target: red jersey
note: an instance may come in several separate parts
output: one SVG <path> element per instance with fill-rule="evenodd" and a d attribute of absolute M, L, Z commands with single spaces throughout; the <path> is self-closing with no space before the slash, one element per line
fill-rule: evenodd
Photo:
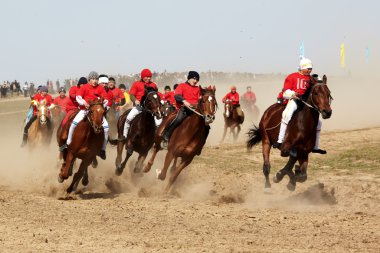
<path fill-rule="evenodd" d="M 256 101 L 256 96 L 254 92 L 250 91 L 248 92 L 247 90 L 247 92 L 243 94 L 243 96 L 244 100 L 248 102 L 255 103 Z"/>
<path fill-rule="evenodd" d="M 120 103 L 122 99 L 126 99 L 125 98 L 123 93 L 119 88 L 115 87 L 112 89 L 108 89 L 112 92 L 113 96 L 113 102 L 116 103 Z"/>
<path fill-rule="evenodd" d="M 40 102 L 43 100 L 46 100 L 46 106 L 50 106 L 53 102 L 53 100 L 50 94 L 46 94 L 46 96 L 43 96 L 39 93 L 38 93 L 34 95 L 33 100 Z M 37 107 L 35 106 L 33 106 L 33 115 L 37 115 Z"/>
<path fill-rule="evenodd" d="M 310 80 L 310 76 L 305 76 L 298 72 L 296 72 L 287 76 L 285 80 L 283 89 L 282 90 L 283 92 L 289 89 L 290 90 L 294 91 L 298 94 L 296 95 L 303 95 L 309 87 L 310 86 L 309 82 Z"/>
<path fill-rule="evenodd" d="M 171 105 L 175 105 L 176 103 L 175 98 L 174 100 L 175 91 L 171 91 L 165 94 L 164 95 L 164 99 L 162 100 L 170 102 Z"/>
<path fill-rule="evenodd" d="M 108 95 L 105 90 L 101 85 L 93 86 L 88 83 L 84 85 L 77 91 L 77 92 L 76 96 L 80 96 L 88 103 L 91 101 L 89 100 L 94 100 L 100 98 L 108 99 Z"/>
<path fill-rule="evenodd" d="M 62 112 L 66 112 L 66 106 L 70 99 L 66 96 L 62 98 L 59 96 L 55 98 L 53 102 L 56 105 L 60 106 Z"/>
<path fill-rule="evenodd" d="M 133 83 L 130 89 L 129 94 L 135 96 L 137 101 L 141 102 L 141 100 L 145 93 L 145 86 L 147 87 L 151 87 L 157 90 L 157 87 L 155 83 L 151 82 L 147 84 L 142 81 L 137 81 Z"/>
<path fill-rule="evenodd" d="M 239 103 L 239 95 L 236 91 L 235 93 L 230 92 L 225 95 L 225 96 L 222 100 L 224 103 L 226 100 L 230 100 L 232 101 L 232 105 L 238 105 Z"/>
<path fill-rule="evenodd" d="M 113 102 L 114 98 L 112 90 L 108 89 L 107 91 L 106 89 L 107 97 L 108 102 L 107 106 L 110 107 L 111 107 Z"/>
<path fill-rule="evenodd" d="M 76 96 L 77 92 L 79 89 L 80 88 L 76 86 L 72 86 L 69 91 L 69 99 L 66 105 L 66 112 L 77 109 L 79 106 L 78 102 L 76 100 Z"/>
<path fill-rule="evenodd" d="M 186 101 L 193 105 L 197 105 L 199 99 L 201 95 L 200 88 L 199 86 L 193 86 L 188 83 L 182 83 L 180 84 L 179 84 L 175 91 L 175 95 L 179 95 L 183 97 Z M 179 105 L 177 102 L 177 107 L 182 105 Z"/>

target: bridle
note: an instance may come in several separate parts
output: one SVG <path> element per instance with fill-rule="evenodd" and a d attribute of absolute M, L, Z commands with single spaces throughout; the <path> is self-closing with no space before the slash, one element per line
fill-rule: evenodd
<path fill-rule="evenodd" d="M 330 93 L 330 91 L 325 83 L 316 83 L 318 84 L 314 84 L 311 89 L 309 95 L 311 103 L 310 104 L 304 100 L 300 98 L 296 97 L 295 98 L 295 99 L 300 101 L 310 108 L 314 109 L 315 110 L 320 113 L 321 113 L 320 109 L 316 105 L 313 99 L 313 91 L 316 87 L 321 86 L 326 86 Z M 333 98 L 329 92 L 329 104 L 331 105 Z"/>
<path fill-rule="evenodd" d="M 158 116 L 159 117 L 161 118 L 162 114 L 161 116 L 161 110 L 160 105 L 161 105 L 159 97 L 156 91 L 151 91 L 147 93 L 145 99 L 143 103 L 143 108 L 148 112 L 153 115 L 156 113 L 151 110 L 147 109 L 146 104 L 146 103 L 148 96 L 152 94 L 153 98 L 157 100 L 159 105 L 157 108 Z"/>
<path fill-rule="evenodd" d="M 94 131 L 96 134 L 100 133 L 103 128 L 102 126 L 99 126 L 94 123 L 91 119 L 89 115 L 90 114 L 93 112 L 90 110 L 90 108 L 96 105 L 101 105 L 103 108 L 103 106 L 100 102 L 100 104 L 98 103 L 94 103 L 96 104 L 91 104 L 89 109 L 89 114 L 88 112 L 86 116 L 88 121 L 89 121 L 90 125 L 94 130 Z"/>
<path fill-rule="evenodd" d="M 206 123 L 211 122 L 215 119 L 215 115 L 217 111 L 218 107 L 216 100 L 215 101 L 215 109 L 216 110 L 212 111 L 212 105 L 211 101 L 215 98 L 213 94 L 209 95 L 205 94 L 206 95 L 202 95 L 202 96 L 198 101 L 198 106 L 199 112 L 195 109 L 188 107 L 187 108 L 189 109 L 204 119 L 205 119 Z M 203 98 L 204 96 L 208 96 L 208 100 L 210 103 L 210 112 L 212 112 L 211 116 L 208 115 L 204 115 L 203 106 L 201 105 L 205 103 L 205 102 Z"/>

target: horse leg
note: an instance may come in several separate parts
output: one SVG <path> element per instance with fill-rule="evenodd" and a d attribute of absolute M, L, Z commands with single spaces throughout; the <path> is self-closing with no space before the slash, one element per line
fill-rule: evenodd
<path fill-rule="evenodd" d="M 140 173 L 143 166 L 143 162 L 145 161 L 147 154 L 139 154 L 138 160 L 137 161 L 135 165 L 134 172 L 135 173 Z"/>
<path fill-rule="evenodd" d="M 306 155 L 306 157 L 299 158 L 298 161 L 299 163 L 299 167 L 297 164 L 295 167 L 295 178 L 296 182 L 304 183 L 307 179 L 307 173 L 308 159 L 308 155 Z"/>
<path fill-rule="evenodd" d="M 168 167 L 169 167 L 174 157 L 174 155 L 172 151 L 168 151 L 165 158 L 164 166 L 162 170 L 157 169 L 156 171 L 157 175 L 157 178 L 161 180 L 165 180 Z"/>
<path fill-rule="evenodd" d="M 175 157 L 172 165 L 170 169 L 171 173 L 175 173 L 174 172 L 177 166 L 177 163 L 178 157 Z"/>
<path fill-rule="evenodd" d="M 71 152 L 67 152 L 66 157 L 62 165 L 61 170 L 58 176 L 58 182 L 62 183 L 63 181 L 69 177 L 69 174 L 70 168 L 74 161 L 75 160 L 73 154 Z"/>
<path fill-rule="evenodd" d="M 98 162 L 96 157 L 92 160 L 91 164 L 93 168 L 97 168 L 98 166 Z"/>
<path fill-rule="evenodd" d="M 132 154 L 133 153 L 133 149 L 128 147 L 126 156 L 123 162 L 118 166 L 116 168 L 115 174 L 119 176 L 122 174 L 128 160 Z"/>
<path fill-rule="evenodd" d="M 235 142 L 238 138 L 239 134 L 241 130 L 241 128 L 240 124 L 237 124 L 236 128 L 237 128 L 236 134 L 235 137 Z"/>
<path fill-rule="evenodd" d="M 182 159 L 182 160 L 178 167 L 176 169 L 171 175 L 168 183 L 165 189 L 165 193 L 169 193 L 173 184 L 182 170 L 187 166 L 190 164 L 193 159 L 193 157 L 185 159 Z"/>
<path fill-rule="evenodd" d="M 155 143 L 152 155 L 150 159 L 144 168 L 143 172 L 145 173 L 149 172 L 154 162 L 156 156 L 160 149 L 159 145 L 156 145 Z"/>
<path fill-rule="evenodd" d="M 291 156 L 290 156 L 288 161 L 284 168 L 277 172 L 273 179 L 273 180 L 275 183 L 279 183 L 283 178 L 285 175 L 289 175 L 289 171 L 292 171 L 292 169 L 294 165 L 297 160 L 297 159 Z"/>
<path fill-rule="evenodd" d="M 85 161 L 82 161 L 78 170 L 74 175 L 73 180 L 71 184 L 67 189 L 67 193 L 70 193 L 76 190 L 80 180 L 81 180 L 88 166 L 91 162 L 92 161 L 88 161 L 84 160 Z"/>
<path fill-rule="evenodd" d="M 84 172 L 82 180 L 82 184 L 83 186 L 87 186 L 89 182 L 88 175 L 88 165 L 84 170 Z M 93 164 L 95 160 L 96 162 L 96 158 L 91 160 L 93 161 L 88 163 L 92 163 Z"/>
<path fill-rule="evenodd" d="M 224 129 L 224 130 L 222 138 L 221 143 L 223 143 L 226 135 L 227 133 L 227 125 L 225 122 Z"/>
<path fill-rule="evenodd" d="M 264 142 L 262 143 L 263 157 L 264 161 L 263 168 L 263 173 L 265 177 L 265 185 L 264 192 L 270 192 L 271 184 L 269 179 L 270 169 L 271 167 L 269 158 L 270 156 L 270 152 L 271 146 L 269 142 Z"/>
<path fill-rule="evenodd" d="M 123 149 L 125 142 L 121 141 L 117 143 L 117 156 L 115 162 L 116 168 L 119 168 L 121 166 L 122 156 Z"/>

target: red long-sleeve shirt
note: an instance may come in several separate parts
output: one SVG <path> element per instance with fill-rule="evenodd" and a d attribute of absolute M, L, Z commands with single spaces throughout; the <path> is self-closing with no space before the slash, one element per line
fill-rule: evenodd
<path fill-rule="evenodd" d="M 59 106 L 60 107 L 62 112 L 65 112 L 66 111 L 66 107 L 70 99 L 66 96 L 62 98 L 62 97 L 59 96 L 55 98 L 53 102 L 54 104 Z"/>
<path fill-rule="evenodd" d="M 170 104 L 174 106 L 176 103 L 174 96 L 175 95 L 175 91 L 169 91 L 171 92 L 166 92 L 168 93 L 164 94 L 164 100 L 170 102 Z"/>
<path fill-rule="evenodd" d="M 46 106 L 50 106 L 53 102 L 53 99 L 50 94 L 46 94 L 46 96 L 42 96 L 42 94 L 38 93 L 34 95 L 33 100 L 40 102 L 43 100 L 46 100 Z M 33 115 L 37 115 L 38 111 L 37 112 L 37 107 L 35 106 L 33 106 Z"/>
<path fill-rule="evenodd" d="M 248 92 L 247 90 L 247 92 L 243 94 L 243 96 L 244 100 L 248 102 L 255 103 L 256 101 L 256 96 L 254 92 L 250 91 Z"/>
<path fill-rule="evenodd" d="M 133 83 L 130 89 L 129 94 L 135 96 L 137 101 L 141 102 L 141 100 L 145 93 L 145 87 L 150 87 L 155 89 L 156 90 L 157 90 L 157 86 L 154 82 L 146 83 L 145 83 L 141 81 L 137 81 Z"/>
<path fill-rule="evenodd" d="M 119 88 L 115 87 L 114 88 L 109 90 L 112 92 L 113 96 L 113 102 L 116 103 L 120 103 L 122 99 L 124 99 L 125 98 L 123 93 Z"/>
<path fill-rule="evenodd" d="M 95 86 L 93 86 L 88 83 L 87 83 L 80 88 L 76 95 L 79 96 L 80 96 L 88 103 L 92 100 L 98 99 L 101 98 L 108 99 L 108 95 L 103 87 L 99 85 Z"/>
<path fill-rule="evenodd" d="M 66 105 L 66 112 L 77 109 L 79 106 L 78 102 L 76 100 L 76 96 L 77 92 L 79 89 L 80 88 L 76 86 L 72 86 L 69 91 L 69 99 Z"/>
<path fill-rule="evenodd" d="M 225 96 L 222 100 L 224 103 L 226 100 L 230 100 L 232 101 L 232 105 L 238 105 L 239 103 L 239 95 L 236 91 L 235 93 L 230 92 L 225 95 Z"/>
<path fill-rule="evenodd" d="M 299 95 L 303 95 L 309 87 L 310 76 L 305 76 L 298 72 L 296 72 L 287 76 L 285 80 L 284 85 L 282 90 L 283 92 L 289 89 L 296 92 Z"/>
<path fill-rule="evenodd" d="M 199 99 L 201 95 L 200 88 L 199 86 L 193 86 L 188 83 L 182 83 L 180 84 L 179 84 L 175 91 L 175 95 L 179 95 L 183 97 L 186 101 L 193 105 L 197 105 Z M 177 107 L 182 105 L 183 104 L 176 103 L 177 105 Z"/>

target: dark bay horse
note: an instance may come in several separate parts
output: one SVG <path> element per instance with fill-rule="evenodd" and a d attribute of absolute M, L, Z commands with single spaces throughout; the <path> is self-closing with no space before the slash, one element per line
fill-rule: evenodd
<path fill-rule="evenodd" d="M 323 80 L 319 83 L 312 77 L 310 82 L 311 86 L 304 96 L 305 102 L 302 98 L 298 99 L 298 109 L 294 114 L 288 125 L 284 141 L 281 147 L 281 152 L 282 156 L 288 156 L 290 150 L 291 150 L 288 162 L 283 169 L 282 169 L 274 176 L 273 180 L 276 184 L 281 181 L 286 174 L 290 179 L 287 188 L 292 191 L 295 190 L 296 182 L 304 182 L 307 178 L 307 169 L 309 153 L 313 150 L 316 138 L 316 130 L 320 113 L 323 119 L 329 119 L 333 111 L 330 106 L 332 98 L 327 84 L 327 78 L 323 75 Z M 274 104 L 265 111 L 262 117 L 258 128 L 254 126 L 248 133 L 249 137 L 247 144 L 248 149 L 250 149 L 262 140 L 262 149 L 264 161 L 263 170 L 266 179 L 265 186 L 265 190 L 269 190 L 271 186 L 269 181 L 270 165 L 269 157 L 272 144 L 276 142 L 279 132 L 279 128 L 282 116 L 285 105 L 281 104 Z M 295 166 L 295 175 L 293 172 L 293 168 L 297 160 L 300 164 Z"/>
<path fill-rule="evenodd" d="M 82 160 L 82 161 L 78 170 L 75 174 L 72 182 L 66 191 L 69 193 L 76 190 L 79 182 L 82 178 L 82 185 L 88 185 L 88 166 L 95 160 L 96 156 L 101 150 L 104 139 L 104 133 L 102 125 L 103 115 L 105 111 L 102 99 L 90 101 L 89 112 L 85 118 L 79 123 L 74 132 L 72 142 L 68 147 L 64 155 L 64 162 L 62 165 L 58 178 L 59 182 L 62 182 L 69 177 L 74 161 L 78 158 Z M 59 136 L 58 140 L 60 147 L 64 142 L 66 140 L 61 140 L 62 136 Z M 72 119 L 66 123 L 65 127 L 69 127 Z M 72 118 L 76 115 L 72 115 Z"/>
<path fill-rule="evenodd" d="M 193 114 L 184 119 L 184 120 L 174 131 L 168 143 L 168 151 L 166 155 L 164 165 L 162 170 L 156 170 L 158 179 L 163 180 L 165 179 L 168 168 L 173 160 L 173 159 L 177 160 L 180 156 L 182 162 L 173 170 L 165 191 L 165 192 L 169 192 L 173 184 L 180 173 L 184 168 L 188 166 L 196 155 L 200 155 L 203 147 L 206 142 L 210 128 L 209 126 L 214 120 L 217 107 L 217 103 L 215 97 L 215 86 L 213 87 L 209 87 L 205 89 L 201 88 L 201 97 L 198 102 L 198 105 Z M 152 166 L 157 152 L 161 149 L 160 144 L 162 140 L 161 136 L 156 135 L 154 148 L 152 156 L 150 160 L 144 169 L 144 172 L 148 172 Z M 158 133 L 163 130 L 159 128 L 157 132 Z"/>
<path fill-rule="evenodd" d="M 31 148 L 41 145 L 42 145 L 46 146 L 50 144 L 53 133 L 54 124 L 53 123 L 51 119 L 49 110 L 46 104 L 46 100 L 41 100 L 37 105 L 37 118 L 32 124 L 29 129 L 28 138 L 28 146 Z"/>
<path fill-rule="evenodd" d="M 243 124 L 244 120 L 244 113 L 241 109 L 234 106 L 233 105 L 231 100 L 227 100 L 225 101 L 224 110 L 224 115 L 223 113 L 225 123 L 224 125 L 224 129 L 223 136 L 221 142 L 222 144 L 224 140 L 227 133 L 228 127 L 230 130 L 230 132 L 233 136 L 234 141 L 236 141 L 241 130 L 241 124 Z M 240 110 L 240 113 L 237 111 Z"/>
<path fill-rule="evenodd" d="M 141 113 L 134 118 L 131 123 L 127 139 L 120 141 L 123 136 L 124 125 L 127 116 L 130 111 L 131 110 L 125 111 L 118 121 L 118 132 L 119 140 L 109 140 L 110 144 L 117 145 L 116 169 L 115 174 L 117 175 L 121 175 L 125 167 L 128 160 L 134 151 L 139 154 L 134 170 L 137 173 L 141 171 L 145 159 L 153 144 L 156 128 L 154 117 L 161 118 L 161 104 L 160 99 L 156 91 L 148 91 L 143 99 L 144 107 Z M 127 153 L 123 163 L 122 161 L 122 154 L 124 145 Z"/>
<path fill-rule="evenodd" d="M 170 102 L 167 101 L 162 105 L 161 110 L 163 117 L 166 117 L 173 112 L 177 110 L 176 109 Z"/>

